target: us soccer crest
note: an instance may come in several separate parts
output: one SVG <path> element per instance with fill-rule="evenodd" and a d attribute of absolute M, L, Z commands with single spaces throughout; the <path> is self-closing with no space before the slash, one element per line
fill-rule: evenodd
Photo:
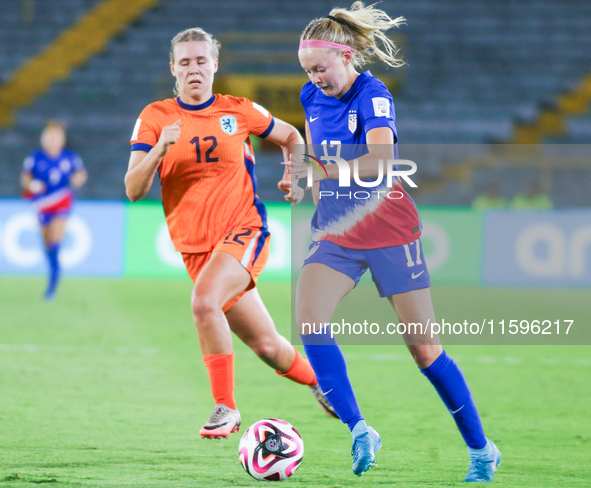
<path fill-rule="evenodd" d="M 348 128 L 353 134 L 356 130 L 357 126 L 357 114 L 354 112 L 348 114 Z"/>
<path fill-rule="evenodd" d="M 237 131 L 237 121 L 236 117 L 230 115 L 226 115 L 220 118 L 221 130 L 229 135 L 234 135 Z"/>

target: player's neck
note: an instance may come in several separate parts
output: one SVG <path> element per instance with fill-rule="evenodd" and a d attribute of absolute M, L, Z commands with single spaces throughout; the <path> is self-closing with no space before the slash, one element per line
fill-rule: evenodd
<path fill-rule="evenodd" d="M 56 149 L 52 150 L 44 149 L 45 154 L 49 157 L 53 159 L 57 158 L 58 157 L 62 154 L 63 150 L 64 149 L 54 150 Z"/>
<path fill-rule="evenodd" d="M 359 75 L 360 74 L 353 70 L 353 72 L 348 74 L 348 82 L 346 86 L 343 89 L 337 96 L 336 98 L 340 98 L 348 92 L 351 88 Z"/>
<path fill-rule="evenodd" d="M 199 97 L 192 97 L 184 93 L 180 93 L 179 97 L 181 101 L 185 104 L 190 105 L 199 105 L 203 104 L 207 102 L 211 99 L 213 93 L 211 89 Z"/>

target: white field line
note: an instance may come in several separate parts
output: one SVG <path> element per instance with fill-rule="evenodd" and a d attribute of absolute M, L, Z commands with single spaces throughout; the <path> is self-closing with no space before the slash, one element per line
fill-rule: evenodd
<path fill-rule="evenodd" d="M 0 344 L 0 353 L 32 353 L 67 354 L 82 354 L 134 356 L 150 356 L 175 354 L 176 348 L 144 348 L 122 347 L 97 347 L 75 346 L 45 345 L 17 344 Z M 568 366 L 591 367 L 591 358 L 564 359 L 560 358 L 541 358 L 528 359 L 516 356 L 493 356 L 452 354 L 452 357 L 459 363 L 475 363 L 491 365 L 499 365 L 518 366 L 529 362 L 536 365 L 549 366 Z M 345 356 L 348 361 L 394 362 L 413 361 L 408 353 L 359 353 L 346 351 Z M 253 357 L 253 352 L 241 350 L 234 353 L 239 357 Z M 196 346 L 196 353 L 199 351 Z"/>
<path fill-rule="evenodd" d="M 93 354 L 102 355 L 104 354 L 153 356 L 159 353 L 157 348 L 144 348 L 114 347 L 110 348 L 106 347 L 63 346 L 55 345 L 32 345 L 28 344 L 24 345 L 18 344 L 0 344 L 0 353 L 7 353 L 11 352 L 24 353 L 43 353 L 66 354 Z"/>

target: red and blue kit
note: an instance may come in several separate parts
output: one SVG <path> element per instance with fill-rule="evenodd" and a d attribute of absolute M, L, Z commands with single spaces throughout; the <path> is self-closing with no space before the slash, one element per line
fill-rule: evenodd
<path fill-rule="evenodd" d="M 421 225 L 416 205 L 396 177 L 391 188 L 387 188 L 388 180 L 384 177 L 381 183 L 368 187 L 351 181 L 349 187 L 340 187 L 338 180 L 326 179 L 319 182 L 321 197 L 312 221 L 312 245 L 305 264 L 315 262 L 324 264 L 349 276 L 357 283 L 367 268 L 371 271 L 381 296 L 386 296 L 431 285 L 420 245 Z M 385 85 L 367 70 L 358 76 L 350 89 L 340 98 L 326 96 L 321 90 L 310 82 L 304 85 L 300 96 L 310 130 L 312 147 L 315 157 L 334 156 L 350 161 L 367 153 L 367 133 L 374 128 L 386 127 L 392 130 L 395 143 L 393 148 L 394 158 L 398 159 L 398 136 L 395 124 L 395 111 L 392 97 Z M 354 262 L 362 266 L 346 264 Z M 388 273 L 379 272 L 387 268 Z"/>
<path fill-rule="evenodd" d="M 363 187 L 352 181 L 350 187 L 339 187 L 339 180 L 324 180 L 320 182 L 320 190 L 334 196 L 320 199 L 312 224 L 312 237 L 314 241 L 327 240 L 345 247 L 357 249 L 372 249 L 407 244 L 420 237 L 420 223 L 415 203 L 397 180 L 391 189 L 386 188 L 387 181 L 385 177 L 382 184 L 372 188 Z M 397 142 L 393 98 L 383 83 L 367 71 L 360 74 L 349 91 L 340 98 L 325 96 L 322 91 L 310 82 L 303 87 L 300 98 L 303 105 L 310 130 L 315 156 L 319 158 L 326 153 L 331 156 L 337 155 L 349 161 L 366 153 L 366 132 L 379 127 L 387 127 L 391 129 Z M 384 197 L 391 190 L 397 191 L 397 198 Z M 363 196 L 370 191 L 371 198 L 354 198 L 355 194 Z M 393 148 L 397 159 L 397 145 Z M 350 192 L 352 197 L 346 198 Z"/>
<path fill-rule="evenodd" d="M 73 203 L 73 194 L 70 184 L 70 178 L 75 172 L 84 169 L 82 160 L 75 152 L 64 149 L 58 157 L 51 157 L 42 150 L 34 152 L 25 159 L 23 166 L 23 173 L 30 173 L 33 179 L 42 182 L 45 188 L 42 192 L 36 193 L 26 192 L 25 196 L 32 200 L 38 212 L 41 225 L 47 225 L 55 216 L 67 216 Z"/>

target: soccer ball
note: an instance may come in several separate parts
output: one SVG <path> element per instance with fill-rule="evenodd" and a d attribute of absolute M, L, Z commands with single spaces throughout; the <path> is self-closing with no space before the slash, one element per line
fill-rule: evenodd
<path fill-rule="evenodd" d="M 296 429 L 288 422 L 277 419 L 263 419 L 250 426 L 243 435 L 239 444 L 239 459 L 246 472 L 257 480 L 278 481 L 285 479 L 293 475 L 301 463 L 304 452 L 304 443 Z"/>

